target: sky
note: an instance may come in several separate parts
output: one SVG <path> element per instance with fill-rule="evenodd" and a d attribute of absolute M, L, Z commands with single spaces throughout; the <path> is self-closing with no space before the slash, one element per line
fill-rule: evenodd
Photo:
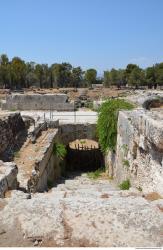
<path fill-rule="evenodd" d="M 108 69 L 114 68 L 125 68 L 128 63 L 135 63 L 144 68 L 157 62 L 163 62 L 163 0 L 0 0 L 0 54 L 5 53 L 11 58 L 15 56 L 18 56 L 27 61 L 34 61 L 38 63 L 48 63 L 49 65 L 53 63 L 69 62 L 74 66 L 80 66 L 84 69 L 91 68 L 96 68 L 99 74 Z"/>

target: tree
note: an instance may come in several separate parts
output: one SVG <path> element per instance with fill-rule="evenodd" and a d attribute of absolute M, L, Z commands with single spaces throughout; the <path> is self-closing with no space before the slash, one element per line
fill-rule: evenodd
<path fill-rule="evenodd" d="M 33 62 L 27 62 L 26 65 L 26 87 L 28 88 L 33 85 L 37 82 L 37 77 L 35 73 L 35 63 Z"/>
<path fill-rule="evenodd" d="M 37 78 L 39 82 L 40 88 L 44 87 L 43 86 L 43 74 L 44 74 L 42 65 L 41 64 L 37 64 L 35 68 L 35 73 Z"/>
<path fill-rule="evenodd" d="M 6 88 L 8 86 L 9 88 L 10 82 L 10 67 L 9 60 L 7 56 L 8 55 L 2 54 L 0 57 L 0 81 L 1 81 L 3 86 Z"/>
<path fill-rule="evenodd" d="M 13 87 L 20 88 L 25 87 L 26 68 L 26 65 L 24 61 L 18 57 L 14 57 L 11 62 L 10 66 L 11 70 L 11 82 Z"/>
<path fill-rule="evenodd" d="M 68 63 L 57 64 L 56 62 L 56 64 L 52 64 L 51 69 L 52 74 L 53 82 L 54 85 L 60 87 L 68 87 L 70 85 L 71 81 L 71 75 L 72 65 Z"/>
<path fill-rule="evenodd" d="M 110 72 L 110 77 L 111 83 L 112 85 L 116 85 L 118 81 L 118 71 L 116 69 L 112 68 Z"/>
<path fill-rule="evenodd" d="M 137 88 L 144 83 L 144 78 L 145 80 L 144 76 L 144 73 L 142 69 L 138 67 L 135 67 L 130 74 L 128 81 L 129 85 L 132 85 L 136 87 Z"/>
<path fill-rule="evenodd" d="M 83 72 L 81 68 L 82 67 L 76 67 L 75 69 L 75 66 L 72 70 L 71 77 L 72 86 L 78 88 L 82 80 Z"/>
<path fill-rule="evenodd" d="M 110 87 L 111 81 L 110 76 L 110 72 L 108 71 L 104 71 L 104 86 L 106 87 Z"/>
<path fill-rule="evenodd" d="M 156 81 L 156 71 L 154 65 L 153 67 L 149 67 L 145 70 L 146 82 L 148 86 L 148 88 L 152 88 L 153 84 L 155 87 Z"/>
<path fill-rule="evenodd" d="M 96 83 L 97 71 L 94 69 L 89 69 L 85 72 L 85 76 L 84 77 L 89 86 L 91 86 L 91 85 Z"/>
<path fill-rule="evenodd" d="M 129 83 L 129 80 L 131 72 L 136 68 L 140 68 L 135 64 L 128 64 L 125 70 L 125 74 L 124 72 L 125 76 L 126 82 Z"/>
<path fill-rule="evenodd" d="M 163 63 L 160 63 L 155 65 L 156 77 L 156 84 L 160 85 L 161 87 L 163 84 Z"/>

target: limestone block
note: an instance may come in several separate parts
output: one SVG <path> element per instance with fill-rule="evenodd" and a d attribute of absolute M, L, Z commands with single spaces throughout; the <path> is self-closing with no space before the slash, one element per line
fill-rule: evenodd
<path fill-rule="evenodd" d="M 0 161 L 0 197 L 4 197 L 5 192 L 10 189 L 14 189 L 17 188 L 17 177 L 18 169 L 15 163 L 11 162 L 6 162 Z"/>
<path fill-rule="evenodd" d="M 137 187 L 141 187 L 143 191 L 150 192 L 154 191 L 163 194 L 163 168 L 162 164 L 163 154 L 163 113 L 159 112 L 155 113 L 141 109 L 137 109 L 132 111 L 120 111 L 119 114 L 117 129 L 118 134 L 117 136 L 116 157 L 114 171 L 114 179 L 119 183 L 126 179 L 130 179 L 132 186 Z"/>

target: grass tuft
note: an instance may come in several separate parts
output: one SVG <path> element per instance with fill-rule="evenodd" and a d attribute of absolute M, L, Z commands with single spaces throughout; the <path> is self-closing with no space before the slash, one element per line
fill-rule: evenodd
<path fill-rule="evenodd" d="M 129 190 L 129 189 L 131 186 L 130 180 L 128 179 L 126 180 L 124 180 L 120 185 L 119 183 L 119 188 L 122 190 Z"/>
<path fill-rule="evenodd" d="M 87 175 L 89 178 L 93 179 L 97 179 L 102 176 L 100 175 L 106 170 L 104 168 L 100 168 L 95 171 L 93 172 L 88 172 Z"/>

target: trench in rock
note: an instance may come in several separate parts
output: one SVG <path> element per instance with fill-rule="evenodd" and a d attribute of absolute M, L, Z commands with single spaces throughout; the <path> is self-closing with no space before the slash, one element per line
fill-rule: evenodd
<path fill-rule="evenodd" d="M 66 179 L 73 179 L 78 176 L 82 175 L 84 173 L 93 172 L 99 169 L 103 169 L 104 167 L 104 157 L 102 152 L 101 151 L 97 142 L 92 140 L 84 139 L 80 139 L 82 140 L 76 140 L 72 142 L 71 141 L 67 147 L 67 154 L 63 163 L 63 171 L 61 177 L 56 180 L 54 184 L 54 186 L 56 186 L 61 183 L 64 183 Z"/>

